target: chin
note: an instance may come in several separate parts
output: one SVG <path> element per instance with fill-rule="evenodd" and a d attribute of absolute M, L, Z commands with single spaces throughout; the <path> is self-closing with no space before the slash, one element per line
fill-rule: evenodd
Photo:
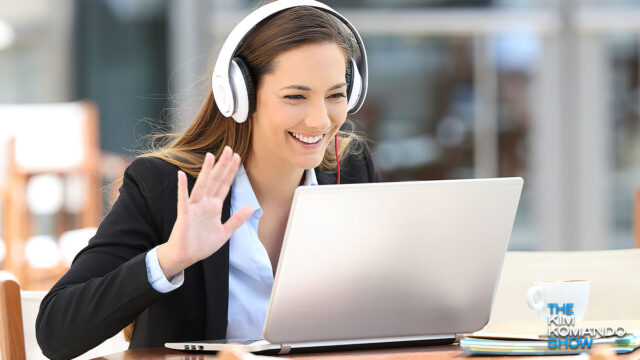
<path fill-rule="evenodd" d="M 293 160 L 292 162 L 296 167 L 304 169 L 309 169 L 318 167 L 321 163 L 324 157 L 324 153 L 319 157 L 304 157 L 295 159 L 291 159 Z"/>

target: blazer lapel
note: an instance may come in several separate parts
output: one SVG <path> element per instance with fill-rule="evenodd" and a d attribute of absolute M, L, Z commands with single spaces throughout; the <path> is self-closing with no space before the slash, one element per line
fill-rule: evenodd
<path fill-rule="evenodd" d="M 314 170 L 316 175 L 316 179 L 317 179 L 319 185 L 332 184 L 336 184 L 337 182 L 337 174 L 333 173 L 328 173 L 324 172 L 318 167 L 317 166 Z"/>
<path fill-rule="evenodd" d="M 206 339 L 222 339 L 226 338 L 227 324 L 229 284 L 229 241 L 227 241 L 223 247 L 209 257 L 202 261 L 205 291 L 206 307 Z M 221 218 L 223 224 L 230 218 L 231 192 L 231 187 L 223 204 L 222 214 Z"/>

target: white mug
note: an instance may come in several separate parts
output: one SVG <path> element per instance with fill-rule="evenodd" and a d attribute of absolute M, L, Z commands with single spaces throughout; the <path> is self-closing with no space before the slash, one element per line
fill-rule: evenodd
<path fill-rule="evenodd" d="M 536 281 L 529 289 L 527 293 L 527 302 L 530 308 L 537 312 L 540 316 L 541 320 L 547 323 L 551 314 L 550 303 L 555 303 L 559 307 L 569 303 L 573 304 L 572 310 L 575 316 L 576 321 L 582 320 L 585 314 L 588 302 L 590 291 L 590 284 L 588 280 L 566 280 L 564 281 Z M 565 315 L 569 315 L 561 310 L 558 314 Z"/>

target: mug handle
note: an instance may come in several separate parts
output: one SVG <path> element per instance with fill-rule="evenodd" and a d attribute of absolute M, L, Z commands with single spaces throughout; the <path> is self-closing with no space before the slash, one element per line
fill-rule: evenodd
<path fill-rule="evenodd" d="M 528 306 L 532 309 L 537 312 L 543 310 L 545 302 L 544 295 L 544 291 L 542 286 L 536 284 L 531 286 L 527 292 L 527 300 Z M 536 298 L 539 298 L 539 301 L 536 301 Z"/>

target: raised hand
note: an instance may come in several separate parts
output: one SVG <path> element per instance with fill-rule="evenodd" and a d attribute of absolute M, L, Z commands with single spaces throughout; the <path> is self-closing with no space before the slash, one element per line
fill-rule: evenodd
<path fill-rule="evenodd" d="M 196 262 L 208 257 L 222 247 L 234 231 L 250 217 L 254 210 L 251 206 L 244 207 L 231 216 L 226 223 L 222 223 L 221 219 L 223 203 L 228 193 L 240 163 L 240 156 L 232 152 L 228 145 L 223 151 L 219 160 L 214 166 L 214 155 L 207 153 L 201 170 L 189 197 L 186 174 L 178 170 L 178 185 L 177 218 L 168 241 L 158 247 L 158 259 L 165 276 L 169 279 Z"/>

